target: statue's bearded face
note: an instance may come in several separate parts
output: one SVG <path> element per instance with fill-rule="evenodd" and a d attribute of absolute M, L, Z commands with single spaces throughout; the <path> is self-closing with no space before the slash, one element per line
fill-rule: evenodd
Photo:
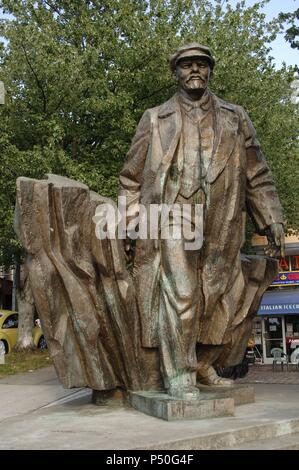
<path fill-rule="evenodd" d="M 176 70 L 176 76 L 181 88 L 185 90 L 188 93 L 201 93 L 207 88 L 210 77 L 211 70 L 210 65 L 208 61 L 202 58 L 198 57 L 187 57 L 182 59 L 177 63 Z"/>

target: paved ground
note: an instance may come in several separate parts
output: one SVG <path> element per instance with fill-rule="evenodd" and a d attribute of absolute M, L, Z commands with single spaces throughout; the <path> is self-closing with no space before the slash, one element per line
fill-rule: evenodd
<path fill-rule="evenodd" d="M 36 410 L 62 399 L 73 396 L 77 397 L 80 392 L 76 389 L 66 390 L 60 385 L 53 367 L 47 367 L 31 373 L 23 373 L 10 376 L 0 379 L 0 403 L 2 404 L 0 408 L 0 422 L 4 419 L 19 415 Z M 85 394 L 88 392 L 84 390 Z"/>
<path fill-rule="evenodd" d="M 299 384 L 299 371 L 293 366 L 289 366 L 289 370 L 288 372 L 285 366 L 283 372 L 279 366 L 274 372 L 271 365 L 258 365 L 249 365 L 249 372 L 244 378 L 236 380 L 239 383 L 249 383 L 253 384 L 257 383 L 272 384 Z"/>
<path fill-rule="evenodd" d="M 299 432 L 299 385 L 281 384 L 255 383 L 256 403 L 236 407 L 235 416 L 231 417 L 198 420 L 167 422 L 138 412 L 119 400 L 102 407 L 97 407 L 91 404 L 91 395 L 89 389 L 75 390 L 64 390 L 58 382 L 53 368 L 46 368 L 32 373 L 22 374 L 0 380 L 0 449 L 142 449 L 149 448 L 153 449 L 206 448 L 208 441 L 214 443 L 216 435 L 228 435 L 233 442 L 238 442 L 238 436 L 248 428 L 252 437 L 257 435 L 256 426 L 263 427 L 260 431 L 263 440 L 266 430 L 278 426 L 282 434 L 287 427 Z M 254 374 L 262 374 L 254 366 L 250 371 L 249 381 Z"/>

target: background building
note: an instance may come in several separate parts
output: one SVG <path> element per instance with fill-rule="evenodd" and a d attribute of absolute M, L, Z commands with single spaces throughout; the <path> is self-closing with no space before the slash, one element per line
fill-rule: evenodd
<path fill-rule="evenodd" d="M 272 362 L 271 350 L 275 347 L 281 348 L 284 352 L 290 356 L 295 349 L 299 346 L 299 237 L 295 236 L 288 236 L 286 239 L 286 257 L 280 259 L 280 272 L 272 284 L 264 295 L 253 325 L 254 351 L 256 360 L 268 364 Z M 255 235 L 252 240 L 252 244 L 256 252 L 260 253 L 267 244 L 267 238 Z"/>

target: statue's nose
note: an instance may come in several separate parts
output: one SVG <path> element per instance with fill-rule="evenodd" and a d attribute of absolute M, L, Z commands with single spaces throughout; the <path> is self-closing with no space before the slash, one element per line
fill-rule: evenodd
<path fill-rule="evenodd" d="M 192 70 L 194 71 L 198 71 L 199 69 L 199 67 L 197 63 L 195 62 L 193 62 L 192 65 Z"/>

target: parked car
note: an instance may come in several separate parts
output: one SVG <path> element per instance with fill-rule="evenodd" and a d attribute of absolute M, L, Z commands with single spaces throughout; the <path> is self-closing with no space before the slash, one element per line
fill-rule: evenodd
<path fill-rule="evenodd" d="M 13 311 L 0 310 L 0 342 L 2 342 L 5 348 L 5 353 L 10 353 L 15 345 L 17 341 L 18 335 L 18 313 Z M 36 322 L 33 331 L 33 337 L 34 343 L 38 348 L 43 349 L 47 347 L 45 339 L 42 331 L 40 327 Z"/>

